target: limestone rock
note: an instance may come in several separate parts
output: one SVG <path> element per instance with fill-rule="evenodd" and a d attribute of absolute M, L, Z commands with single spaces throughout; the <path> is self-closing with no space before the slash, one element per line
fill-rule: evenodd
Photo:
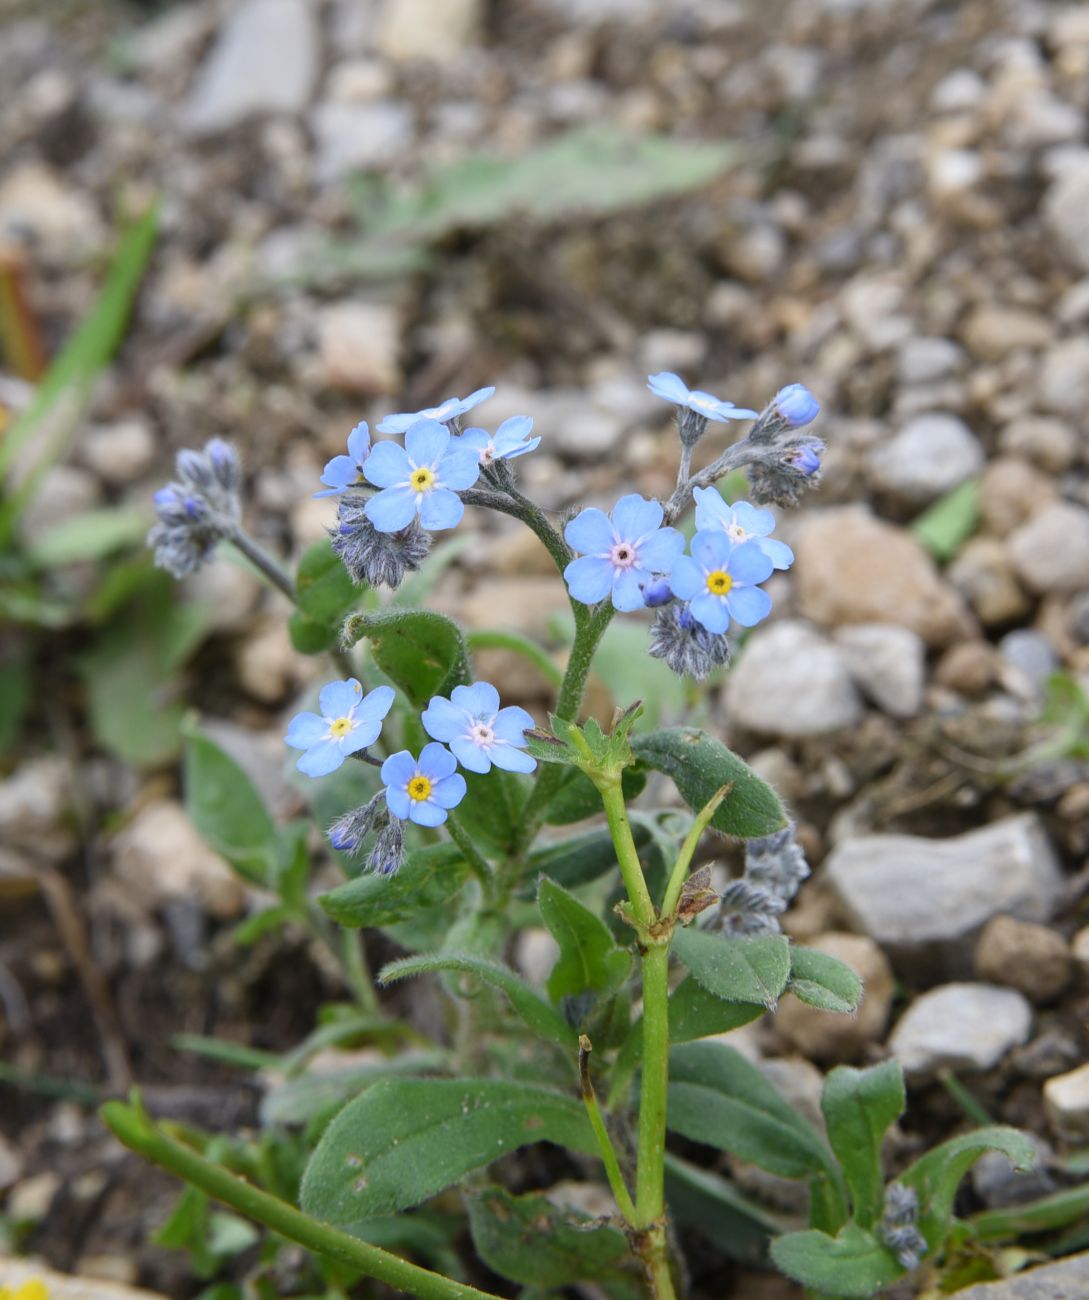
<path fill-rule="evenodd" d="M 1062 872 L 1041 824 L 1033 813 L 1009 817 L 963 835 L 943 840 L 907 835 L 868 835 L 846 840 L 835 847 L 825 862 L 824 875 L 850 923 L 882 946 L 896 964 L 903 963 L 937 979 L 943 970 L 956 974 L 967 973 L 971 940 L 992 917 L 1005 913 L 1021 919 L 1046 922 L 1062 891 Z"/>
<path fill-rule="evenodd" d="M 1041 593 L 1072 591 L 1089 586 L 1089 510 L 1067 502 L 1057 502 L 1048 506 L 1015 531 L 1009 539 L 1011 557 L 1019 576 L 1031 590 Z"/>
<path fill-rule="evenodd" d="M 1060 341 L 1047 351 L 1039 380 L 1039 392 L 1041 404 L 1045 409 L 1078 419 L 1082 418 L 1089 405 L 1089 338 L 1079 336 Z"/>
<path fill-rule="evenodd" d="M 971 634 L 973 622 L 960 596 L 943 581 L 930 557 L 908 533 L 854 506 L 821 511 L 808 522 L 797 541 L 794 574 L 799 612 L 817 623 L 834 626 L 857 623 L 895 623 L 911 629 L 930 646 L 943 646 Z"/>
<path fill-rule="evenodd" d="M 385 0 L 380 16 L 377 37 L 380 52 L 394 63 L 417 59 L 439 62 L 449 60 L 479 39 L 483 18 L 482 0 L 445 0 L 439 5 L 430 0 Z"/>
<path fill-rule="evenodd" d="M 1003 915 L 994 918 L 983 930 L 975 950 L 975 968 L 981 979 L 1015 988 L 1035 1003 L 1046 1002 L 1057 996 L 1068 985 L 1073 974 L 1073 960 L 1067 945 L 1059 933 L 1045 926 Z"/>
<path fill-rule="evenodd" d="M 1089 1134 L 1089 1064 L 1085 1064 L 1067 1073 L 1049 1078 L 1043 1087 L 1043 1098 L 1049 1121 L 1060 1137 L 1073 1141 L 1083 1141 Z"/>
<path fill-rule="evenodd" d="M 876 705 L 892 717 L 907 718 L 916 715 L 921 707 L 925 677 L 926 646 L 914 631 L 892 624 L 857 624 L 837 631 L 835 640 L 845 655 L 850 672 L 861 689 Z"/>
<path fill-rule="evenodd" d="M 911 420 L 893 437 L 874 448 L 869 459 L 871 476 L 877 487 L 904 502 L 917 506 L 926 505 L 978 473 L 983 468 L 984 454 L 979 441 L 963 421 L 950 414 L 934 413 L 921 415 Z"/>
<path fill-rule="evenodd" d="M 754 632 L 745 645 L 728 679 L 726 702 L 730 718 L 745 727 L 761 734 L 791 737 L 821 735 L 854 725 L 861 717 L 862 707 L 843 653 L 809 624 L 795 620 L 780 620 Z"/>
<path fill-rule="evenodd" d="M 1089 271 L 1089 227 L 1084 216 L 1089 209 L 1089 162 L 1065 170 L 1052 182 L 1043 200 L 1042 211 L 1045 223 L 1067 260 L 1078 270 Z"/>
<path fill-rule="evenodd" d="M 338 391 L 359 396 L 374 396 L 394 393 L 401 387 L 402 377 L 399 358 L 401 325 L 399 311 L 392 305 L 377 302 L 349 301 L 323 307 L 318 318 L 319 350 L 326 383 Z"/>
<path fill-rule="evenodd" d="M 944 1069 L 966 1072 L 987 1070 L 998 1064 L 1007 1053 L 1027 1040 L 1031 1030 L 1033 1014 L 1029 1002 L 1017 991 L 987 984 L 955 983 L 941 986 L 921 995 L 900 1019 L 889 1040 L 889 1049 L 910 1077 L 927 1078 Z"/>
<path fill-rule="evenodd" d="M 1025 309 L 994 304 L 987 304 L 974 310 L 963 325 L 962 336 L 969 351 L 979 360 L 991 362 L 1000 360 L 1013 350 L 1028 348 L 1035 349 L 1044 347 L 1052 340 L 1053 328 L 1043 316 Z"/>
<path fill-rule="evenodd" d="M 1089 1293 L 1089 1253 L 1082 1253 L 1053 1263 L 1036 1267 L 999 1281 L 971 1286 L 957 1292 L 959 1300 L 1076 1300 Z"/>

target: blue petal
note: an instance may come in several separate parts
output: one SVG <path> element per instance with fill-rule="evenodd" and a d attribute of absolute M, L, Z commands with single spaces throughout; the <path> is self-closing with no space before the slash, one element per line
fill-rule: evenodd
<path fill-rule="evenodd" d="M 347 443 L 348 454 L 357 465 L 362 464 L 368 454 L 370 447 L 370 435 L 367 421 L 360 421 L 352 430 L 348 436 Z"/>
<path fill-rule="evenodd" d="M 775 569 L 784 570 L 789 569 L 794 561 L 794 554 L 791 548 L 785 543 L 776 539 L 766 538 L 760 538 L 756 543 L 764 553 L 772 562 Z"/>
<path fill-rule="evenodd" d="M 701 565 L 704 571 L 725 568 L 734 546 L 723 530 L 718 529 L 697 532 L 691 542 L 691 552 L 696 561 Z"/>
<path fill-rule="evenodd" d="M 491 770 L 491 759 L 483 746 L 479 745 L 463 735 L 450 741 L 450 748 L 457 760 L 465 769 L 478 774 L 484 774 Z"/>
<path fill-rule="evenodd" d="M 533 425 L 533 418 L 526 416 L 516 416 L 507 418 L 501 423 L 496 431 L 494 439 L 497 448 L 510 449 L 525 441 L 530 435 Z"/>
<path fill-rule="evenodd" d="M 524 746 L 526 742 L 524 735 L 525 730 L 532 728 L 536 725 L 532 715 L 526 710 L 518 706 L 508 706 L 499 710 L 491 725 L 495 736 L 511 745 Z"/>
<path fill-rule="evenodd" d="M 419 771 L 433 782 L 438 781 L 454 772 L 457 765 L 453 755 L 441 744 L 432 741 L 422 749 L 418 762 Z"/>
<path fill-rule="evenodd" d="M 762 588 L 751 586 L 733 588 L 725 599 L 731 615 L 741 625 L 747 627 L 753 626 L 767 616 L 772 606 L 771 597 Z"/>
<path fill-rule="evenodd" d="M 500 706 L 500 698 L 498 690 L 490 683 L 482 681 L 471 684 L 455 687 L 450 697 L 453 703 L 472 717 L 493 717 L 498 713 Z"/>
<path fill-rule="evenodd" d="M 403 447 L 391 440 L 375 444 L 364 467 L 364 474 L 368 481 L 379 488 L 384 488 L 407 482 L 411 473 L 411 465 Z"/>
<path fill-rule="evenodd" d="M 734 520 L 731 508 L 725 501 L 715 487 L 697 488 L 693 492 L 696 502 L 695 521 L 697 529 L 710 530 L 727 527 Z"/>
<path fill-rule="evenodd" d="M 585 604 L 594 604 L 604 599 L 611 591 L 613 579 L 613 566 L 605 559 L 595 556 L 585 556 L 570 562 L 563 572 L 571 597 Z"/>
<path fill-rule="evenodd" d="M 410 805 L 408 817 L 413 823 L 428 827 L 436 827 L 444 823 L 447 818 L 447 812 L 430 799 L 426 801 L 410 800 Z"/>
<path fill-rule="evenodd" d="M 732 508 L 733 522 L 748 536 L 756 538 L 766 537 L 775 530 L 775 518 L 771 511 L 760 509 L 745 501 L 738 501 Z"/>
<path fill-rule="evenodd" d="M 398 434 L 403 433 L 420 418 L 420 414 L 416 412 L 406 412 L 387 415 L 376 427 L 377 431 L 383 433 Z"/>
<path fill-rule="evenodd" d="M 497 459 L 512 459 L 530 452 L 534 450 L 541 442 L 541 437 L 537 436 L 517 445 L 511 449 L 498 452 Z"/>
<path fill-rule="evenodd" d="M 478 454 L 486 449 L 492 441 L 485 429 L 477 427 L 472 427 L 465 430 L 461 436 L 454 441 L 456 445 L 473 449 Z"/>
<path fill-rule="evenodd" d="M 362 722 L 380 722 L 387 716 L 395 698 L 395 690 L 389 685 L 380 685 L 367 693 L 359 704 L 356 710 L 356 719 Z"/>
<path fill-rule="evenodd" d="M 614 530 L 611 522 L 604 512 L 596 508 L 587 508 L 567 524 L 564 530 L 565 539 L 575 552 L 587 555 L 600 555 L 608 552 L 614 544 Z"/>
<path fill-rule="evenodd" d="M 331 739 L 327 739 L 308 749 L 300 756 L 296 765 L 298 770 L 311 777 L 318 777 L 331 773 L 342 765 L 345 757 L 337 741 Z"/>
<path fill-rule="evenodd" d="M 416 502 L 415 495 L 409 487 L 401 485 L 387 488 L 368 499 L 364 507 L 364 512 L 379 532 L 396 532 L 408 526 L 416 516 Z M 374 452 L 370 460 L 374 459 Z"/>
<path fill-rule="evenodd" d="M 611 513 L 614 530 L 622 540 L 636 541 L 654 532 L 661 525 L 664 513 L 661 503 L 655 500 L 649 500 L 638 494 L 628 494 L 618 500 Z"/>
<path fill-rule="evenodd" d="M 329 728 L 326 720 L 311 712 L 303 712 L 292 718 L 285 736 L 286 743 L 293 748 L 308 749 L 318 743 L 327 736 Z"/>
<path fill-rule="evenodd" d="M 496 767 L 507 771 L 528 773 L 536 769 L 536 760 L 523 749 L 507 744 L 498 744 L 491 749 L 491 760 Z"/>
<path fill-rule="evenodd" d="M 355 483 L 358 475 L 356 462 L 350 457 L 345 455 L 338 455 L 326 463 L 321 476 L 320 481 L 336 490 L 341 490 Z"/>
<path fill-rule="evenodd" d="M 486 386 L 475 391 L 459 402 L 459 414 L 467 412 L 490 398 L 496 391 L 494 386 Z"/>
<path fill-rule="evenodd" d="M 376 741 L 381 732 L 382 724 L 380 720 L 374 719 L 365 719 L 357 722 L 353 730 L 339 740 L 342 751 L 346 756 L 367 748 Z"/>
<path fill-rule="evenodd" d="M 773 570 L 773 561 L 763 552 L 760 542 L 746 542 L 734 547 L 729 557 L 727 571 L 737 584 L 748 585 L 763 582 L 770 576 Z"/>
<path fill-rule="evenodd" d="M 710 593 L 705 589 L 701 594 L 693 598 L 690 604 L 690 610 L 693 617 L 711 632 L 722 633 L 728 630 L 730 619 L 730 613 L 723 599 Z"/>
<path fill-rule="evenodd" d="M 355 678 L 327 683 L 321 690 L 319 697 L 319 706 L 324 717 L 334 719 L 347 716 L 362 700 L 362 686 Z"/>
<path fill-rule="evenodd" d="M 471 447 L 462 447 L 454 444 L 440 460 L 437 467 L 438 479 L 442 486 L 456 490 L 465 490 L 474 485 L 479 477 L 480 469 L 479 453 Z"/>
<path fill-rule="evenodd" d="M 405 450 L 410 461 L 417 466 L 435 466 L 443 456 L 449 445 L 451 437 L 449 430 L 443 425 L 434 420 L 422 419 L 413 424 L 405 434 Z"/>
<path fill-rule="evenodd" d="M 455 773 L 441 779 L 434 783 L 430 798 L 442 808 L 449 809 L 457 806 L 465 796 L 467 787 L 464 778 L 459 774 Z"/>
<path fill-rule="evenodd" d="M 391 784 L 387 786 L 386 795 L 387 806 L 392 814 L 402 820 L 408 820 L 413 802 L 408 794 L 404 784 L 395 785 Z"/>
<path fill-rule="evenodd" d="M 668 401 L 681 405 L 685 404 L 688 398 L 689 390 L 679 376 L 671 372 L 660 372 L 648 377 L 648 388 L 656 395 Z"/>
<path fill-rule="evenodd" d="M 417 773 L 417 762 L 408 750 L 402 750 L 388 757 L 383 763 L 380 774 L 383 784 L 392 788 L 406 787 L 408 783 Z"/>
<path fill-rule="evenodd" d="M 644 601 L 641 582 L 647 576 L 645 572 L 634 568 L 619 571 L 614 580 L 611 593 L 612 602 L 617 611 L 628 612 L 644 607 Z"/>
<path fill-rule="evenodd" d="M 421 722 L 427 734 L 435 740 L 449 743 L 456 736 L 464 735 L 470 724 L 464 710 L 457 707 L 446 698 L 436 696 L 431 699 L 427 708 L 421 715 Z"/>
<path fill-rule="evenodd" d="M 682 555 L 677 558 L 670 575 L 670 585 L 674 594 L 684 600 L 692 599 L 706 590 L 703 569 L 691 556 Z"/>
<path fill-rule="evenodd" d="M 667 527 L 659 530 L 639 545 L 639 564 L 641 568 L 653 573 L 668 573 L 685 548 L 685 540 L 683 534 L 672 528 Z"/>
<path fill-rule="evenodd" d="M 455 528 L 464 515 L 464 504 L 454 492 L 442 487 L 435 487 L 423 495 L 419 507 L 420 522 L 425 528 L 431 530 Z"/>

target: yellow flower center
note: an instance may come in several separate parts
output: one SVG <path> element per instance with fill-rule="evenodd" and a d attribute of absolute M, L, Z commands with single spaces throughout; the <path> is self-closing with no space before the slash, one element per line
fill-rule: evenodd
<path fill-rule="evenodd" d="M 408 782 L 408 793 L 411 799 L 421 803 L 429 798 L 432 788 L 432 784 L 429 778 L 423 775 L 417 775 Z"/>
<path fill-rule="evenodd" d="M 15 1289 L 5 1285 L 0 1287 L 0 1300 L 48 1300 L 48 1290 L 44 1282 L 37 1278 L 31 1278 Z"/>
<path fill-rule="evenodd" d="M 730 591 L 733 585 L 733 581 L 729 574 L 722 570 L 716 570 L 706 574 L 706 586 L 711 593 L 717 596 L 724 596 Z"/>
<path fill-rule="evenodd" d="M 435 473 L 427 467 L 419 467 L 413 471 L 410 477 L 410 484 L 415 492 L 425 492 L 431 489 L 435 482 Z"/>
<path fill-rule="evenodd" d="M 347 717 L 340 717 L 330 724 L 330 733 L 332 737 L 339 739 L 349 734 L 353 730 L 354 725 L 351 719 Z"/>

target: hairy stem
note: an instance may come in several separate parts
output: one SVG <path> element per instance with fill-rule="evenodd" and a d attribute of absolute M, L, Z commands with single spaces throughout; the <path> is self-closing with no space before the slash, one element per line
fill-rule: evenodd
<path fill-rule="evenodd" d="M 232 521 L 226 537 L 262 574 L 270 583 L 278 589 L 292 602 L 296 602 L 296 593 L 294 583 L 284 568 L 247 533 L 237 521 Z"/>
<path fill-rule="evenodd" d="M 490 864 L 475 844 L 471 836 L 452 811 L 447 818 L 446 827 L 451 837 L 464 854 L 470 869 L 480 882 L 484 899 L 492 901 L 495 891 L 495 879 L 493 870 Z"/>
<path fill-rule="evenodd" d="M 319 1255 L 342 1262 L 398 1291 L 427 1300 L 497 1300 L 493 1293 L 484 1292 L 418 1266 L 322 1222 L 254 1186 L 171 1137 L 153 1123 L 140 1106 L 111 1101 L 99 1112 L 105 1124 L 123 1144 L 249 1219 L 262 1224 L 279 1235 Z"/>
<path fill-rule="evenodd" d="M 618 1157 L 604 1121 L 589 1072 L 589 1055 L 592 1050 L 591 1040 L 585 1035 L 579 1035 L 579 1067 L 581 1096 L 592 1128 L 594 1132 L 610 1186 L 619 1209 L 627 1222 L 634 1227 L 637 1222 L 637 1213 L 621 1171 Z"/>

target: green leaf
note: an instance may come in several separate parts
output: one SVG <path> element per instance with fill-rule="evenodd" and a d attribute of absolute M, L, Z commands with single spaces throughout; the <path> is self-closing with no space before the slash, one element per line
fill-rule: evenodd
<path fill-rule="evenodd" d="M 626 979 L 631 967 L 631 952 L 617 946 L 606 924 L 564 888 L 543 876 L 539 885 L 538 902 L 544 923 L 560 947 L 560 955 L 548 979 L 548 993 L 554 1000 L 589 991 L 606 995 L 616 990 Z"/>
<path fill-rule="evenodd" d="M 441 1051 L 400 1052 L 396 1057 L 366 1065 L 347 1065 L 333 1069 L 324 1069 L 319 1073 L 305 1073 L 272 1085 L 260 1104 L 260 1117 L 262 1124 L 306 1125 L 362 1093 L 364 1089 L 383 1079 L 411 1074 L 419 1074 L 441 1069 L 448 1055 Z"/>
<path fill-rule="evenodd" d="M 954 557 L 977 526 L 980 516 L 981 489 L 979 480 L 972 479 L 947 492 L 912 523 L 911 528 L 917 541 L 927 549 L 940 562 L 946 562 Z"/>
<path fill-rule="evenodd" d="M 515 1009 L 529 1027 L 540 1036 L 559 1045 L 569 1051 L 577 1051 L 577 1033 L 562 1017 L 513 971 L 500 963 L 468 953 L 443 952 L 405 958 L 388 964 L 381 970 L 379 978 L 385 984 L 428 972 L 445 971 L 463 972 L 474 976 L 506 993 Z"/>
<path fill-rule="evenodd" d="M 414 706 L 424 709 L 434 695 L 449 696 L 454 686 L 470 682 L 470 672 L 466 646 L 460 630 L 452 620 L 431 611 L 390 608 L 378 612 L 352 616 L 344 628 L 345 639 L 350 645 L 364 636 L 369 641 L 377 665 L 405 694 Z"/>
<path fill-rule="evenodd" d="M 203 838 L 242 875 L 255 883 L 269 884 L 279 857 L 276 827 L 258 792 L 244 771 L 212 740 L 198 732 L 188 738 L 185 750 L 183 782 L 186 810 Z"/>
<path fill-rule="evenodd" d="M 373 1214 L 390 1213 L 415 1205 L 513 1150 L 537 1141 L 549 1141 L 589 1154 L 596 1153 L 596 1142 L 580 1101 L 529 1083 L 472 1078 L 461 1080 L 381 1080 L 337 1114 L 320 1141 L 301 1181 L 302 1209 L 327 1222 L 346 1226 Z"/>
<path fill-rule="evenodd" d="M 561 1212 L 543 1196 L 536 1194 L 515 1196 L 496 1186 L 467 1197 L 470 1230 L 477 1254 L 495 1273 L 519 1284 L 546 1287 L 564 1287 L 578 1283 L 599 1282 L 616 1274 L 623 1266 L 634 1267 L 624 1235 L 614 1227 L 593 1224 L 587 1216 Z"/>
<path fill-rule="evenodd" d="M 771 834 L 785 826 L 785 815 L 776 793 L 729 749 L 705 733 L 694 728 L 671 728 L 633 737 L 633 749 L 640 762 L 671 777 L 685 802 L 695 811 L 702 809 L 717 791 L 727 784 L 732 787 L 709 824 L 715 829 L 739 838 L 753 838 Z"/>
<path fill-rule="evenodd" d="M 1000 1241 L 1063 1228 L 1089 1215 L 1089 1183 L 1083 1183 L 1026 1203 L 978 1212 L 967 1220 L 975 1237 L 985 1241 Z"/>
<path fill-rule="evenodd" d="M 30 649 L 17 644 L 13 638 L 11 649 L 0 663 L 0 754 L 4 754 L 14 746 L 31 702 L 32 676 L 30 669 Z"/>
<path fill-rule="evenodd" d="M 711 994 L 728 1002 L 760 1003 L 773 1008 L 786 985 L 790 970 L 790 950 L 788 941 L 781 935 L 764 935 L 752 937 L 736 937 L 693 928 L 676 930 L 672 949 L 698 982 Z"/>
<path fill-rule="evenodd" d="M 670 1051 L 670 1081 L 668 1093 L 668 1127 L 690 1140 L 717 1147 L 782 1177 L 797 1178 L 834 1172 L 830 1154 L 815 1129 L 777 1094 L 764 1075 L 738 1052 L 720 1043 L 691 1043 Z"/>
<path fill-rule="evenodd" d="M 420 910 L 445 904 L 460 891 L 468 870 L 456 845 L 444 842 L 409 853 L 398 872 L 392 876 L 364 874 L 337 887 L 317 900 L 325 911 L 340 924 L 355 928 L 388 926 L 407 919 Z"/>
<path fill-rule="evenodd" d="M 853 1223 L 848 1223 L 835 1238 L 816 1230 L 788 1234 L 771 1242 L 771 1256 L 776 1265 L 790 1277 L 817 1292 L 833 1296 L 872 1297 L 883 1287 L 902 1277 L 905 1271 L 890 1252 L 870 1233 Z"/>
<path fill-rule="evenodd" d="M 544 811 L 544 821 L 550 825 L 565 825 L 601 814 L 602 804 L 600 793 L 584 773 L 574 768 L 564 774 L 564 780 Z M 629 767 L 622 773 L 622 791 L 628 804 L 634 800 L 646 785 L 646 773 Z"/>
<path fill-rule="evenodd" d="M 898 1062 L 891 1060 L 867 1069 L 837 1067 L 826 1077 L 822 1097 L 822 1107 L 830 1143 L 842 1167 L 850 1194 L 854 1219 L 865 1229 L 881 1219 L 884 1200 L 884 1181 L 880 1157 L 882 1141 L 888 1129 L 903 1113 L 906 1103 L 902 1070 Z"/>
<path fill-rule="evenodd" d="M 1025 1170 L 1032 1168 L 1036 1154 L 1033 1144 L 1028 1136 L 1012 1128 L 996 1126 L 981 1129 L 956 1137 L 934 1148 L 915 1162 L 900 1176 L 899 1181 L 916 1191 L 920 1207 L 919 1228 L 933 1251 L 942 1243 L 949 1228 L 957 1188 L 974 1163 L 989 1150 L 998 1150 L 1004 1152 L 1016 1169 Z"/>
<path fill-rule="evenodd" d="M 337 642 L 344 619 L 361 597 L 361 590 L 355 586 L 340 559 L 332 550 L 330 539 L 325 538 L 309 546 L 301 558 L 296 575 L 296 611 L 291 617 L 289 625 L 293 645 L 300 653 L 319 653 L 330 648 Z"/>
<path fill-rule="evenodd" d="M 762 1261 L 766 1256 L 769 1239 L 783 1230 L 780 1222 L 763 1207 L 752 1201 L 732 1183 L 719 1175 L 667 1153 L 665 1157 L 665 1183 L 667 1204 L 672 1218 L 682 1227 L 695 1228 L 729 1258 L 751 1263 Z"/>
<path fill-rule="evenodd" d="M 53 568 L 76 562 L 93 562 L 142 540 L 148 529 L 149 521 L 144 511 L 120 509 L 113 507 L 90 511 L 62 520 L 32 543 L 27 552 L 29 560 L 39 568 Z"/>
<path fill-rule="evenodd" d="M 489 773 L 481 774 L 463 771 L 467 793 L 457 809 L 457 817 L 462 827 L 479 847 L 505 854 L 511 851 L 516 843 L 521 823 L 521 815 L 530 787 L 527 777 L 520 774 L 504 771 L 494 766 Z"/>
<path fill-rule="evenodd" d="M 617 857 L 611 835 L 604 827 L 560 841 L 554 842 L 530 854 L 530 872 L 531 876 L 545 875 L 558 884 L 568 888 L 584 885 L 613 870 L 618 870 Z M 652 835 L 648 827 L 637 819 L 632 820 L 633 838 L 637 849 L 642 849 L 651 843 Z"/>
<path fill-rule="evenodd" d="M 790 950 L 790 974 L 788 990 L 808 1005 L 824 1010 L 848 1014 L 856 1011 L 862 996 L 861 981 L 852 969 L 839 959 L 815 949 L 793 946 Z"/>

